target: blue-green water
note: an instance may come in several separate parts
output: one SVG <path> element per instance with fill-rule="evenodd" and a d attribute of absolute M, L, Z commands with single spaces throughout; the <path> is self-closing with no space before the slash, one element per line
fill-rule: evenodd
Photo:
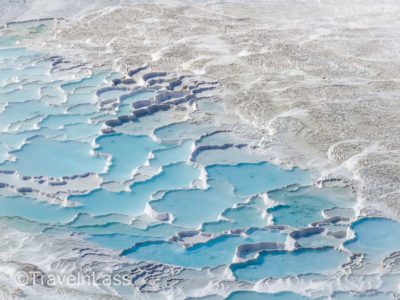
<path fill-rule="evenodd" d="M 323 248 L 319 249 L 305 249 L 289 252 L 283 251 L 263 252 L 258 259 L 255 260 L 248 263 L 236 264 L 231 267 L 236 277 L 241 280 L 253 281 L 257 281 L 264 278 L 273 277 L 282 277 L 313 273 L 328 273 L 333 272 L 338 269 L 341 265 L 347 262 L 348 258 L 346 254 L 331 248 Z"/>
<path fill-rule="evenodd" d="M 249 291 L 239 291 L 231 294 L 226 298 L 229 300 L 245 300 L 249 299 L 258 300 L 301 300 L 312 299 L 310 298 L 306 297 L 293 293 L 287 292 L 283 292 L 274 294 L 260 293 Z"/>
<path fill-rule="evenodd" d="M 356 253 L 362 253 L 366 254 L 368 260 L 373 261 L 379 261 L 393 252 L 399 251 L 400 247 L 400 223 L 389 219 L 379 218 L 364 218 L 353 224 L 352 229 L 355 233 L 355 238 L 349 241 L 345 244 L 348 249 Z"/>
<path fill-rule="evenodd" d="M 196 268 L 210 267 L 214 267 L 219 265 L 230 264 L 236 249 L 239 245 L 246 244 L 250 244 L 264 241 L 277 242 L 283 243 L 287 237 L 278 232 L 266 231 L 250 231 L 246 237 L 235 235 L 224 235 L 204 243 L 200 243 L 186 249 L 183 247 L 174 243 L 166 242 L 151 242 L 139 244 L 131 249 L 127 250 L 124 254 L 130 257 L 140 260 L 154 260 L 169 264 L 177 265 Z"/>

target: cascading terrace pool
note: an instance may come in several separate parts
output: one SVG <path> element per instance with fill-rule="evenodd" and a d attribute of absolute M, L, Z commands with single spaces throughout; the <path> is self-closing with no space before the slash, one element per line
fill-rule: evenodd
<path fill-rule="evenodd" d="M 41 236 L 75 238 L 114 251 L 127 260 L 158 263 L 201 272 L 207 269 L 222 268 L 225 280 L 244 283 L 232 288 L 228 299 L 356 299 L 387 299 L 391 298 L 389 281 L 381 291 L 372 284 L 369 292 L 351 290 L 349 282 L 367 274 L 379 274 L 382 262 L 386 267 L 395 259 L 399 248 L 399 223 L 383 218 L 358 218 L 356 208 L 356 196 L 351 186 L 340 181 L 316 185 L 316 176 L 307 170 L 296 168 L 287 169 L 267 162 L 256 144 L 250 142 L 235 129 L 237 122 L 209 92 L 216 87 L 216 83 L 196 80 L 191 77 L 152 71 L 142 68 L 130 71 L 130 77 L 108 69 L 65 61 L 60 57 L 18 46 L 21 30 L 10 27 L 0 38 L 0 223 L 18 231 Z M 313 293 L 311 287 L 304 289 L 292 288 L 288 281 L 299 281 L 304 286 L 313 282 L 328 282 L 337 280 L 337 284 L 330 283 L 325 295 Z M 49 24 L 33 22 L 24 26 L 37 34 Z M 267 281 L 275 288 L 253 291 L 255 284 Z M 386 232 L 381 236 L 376 228 Z"/>

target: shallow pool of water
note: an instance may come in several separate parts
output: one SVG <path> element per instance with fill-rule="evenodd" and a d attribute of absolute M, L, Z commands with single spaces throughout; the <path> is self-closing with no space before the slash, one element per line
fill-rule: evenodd
<path fill-rule="evenodd" d="M 237 247 L 242 244 L 250 244 L 263 241 L 276 242 L 282 242 L 285 237 L 277 232 L 267 231 L 251 231 L 246 237 L 235 235 L 224 235 L 204 243 L 200 243 L 196 245 L 186 248 L 178 244 L 170 242 L 152 242 L 140 244 L 131 249 L 127 250 L 123 255 L 140 260 L 147 260 L 182 266 L 195 268 L 212 267 L 231 263 Z"/>
<path fill-rule="evenodd" d="M 257 281 L 264 278 L 275 277 L 297 276 L 301 274 L 318 273 L 326 274 L 339 270 L 340 266 L 348 261 L 348 257 L 346 254 L 332 248 L 321 248 L 319 249 L 302 249 L 290 252 L 284 251 L 279 251 L 263 252 L 260 257 L 252 261 L 245 263 L 237 264 L 232 266 L 232 270 L 238 280 Z"/>
<path fill-rule="evenodd" d="M 355 238 L 344 244 L 346 248 L 356 253 L 365 253 L 370 261 L 379 261 L 392 252 L 399 251 L 400 247 L 400 223 L 393 220 L 381 218 L 364 218 L 354 223 L 351 228 L 355 233 Z"/>
<path fill-rule="evenodd" d="M 257 300 L 301 300 L 312 299 L 310 298 L 293 293 L 289 292 L 283 292 L 274 294 L 260 293 L 255 292 L 251 291 L 239 291 L 231 294 L 227 297 L 227 300 L 246 300 L 250 299 Z"/>
<path fill-rule="evenodd" d="M 93 156 L 91 153 L 92 148 L 86 143 L 71 141 L 57 141 L 40 136 L 32 138 L 21 149 L 11 153 L 17 158 L 15 162 L 5 162 L 2 167 L 6 169 L 10 169 L 18 171 L 21 175 L 28 176 L 39 176 L 43 175 L 49 177 L 58 177 L 84 174 L 88 172 L 95 173 L 102 173 L 106 166 L 106 159 Z"/>

